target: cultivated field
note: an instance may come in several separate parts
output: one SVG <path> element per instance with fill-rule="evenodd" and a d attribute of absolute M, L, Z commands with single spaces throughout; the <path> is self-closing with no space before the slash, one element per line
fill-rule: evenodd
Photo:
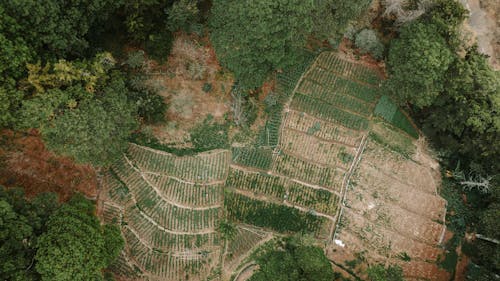
<path fill-rule="evenodd" d="M 235 146 L 228 150 L 215 150 L 192 156 L 179 157 L 168 153 L 132 144 L 129 150 L 104 179 L 100 200 L 104 221 L 119 223 L 126 241 L 126 249 L 112 269 L 118 274 L 151 280 L 228 280 L 252 263 L 248 259 L 257 246 L 273 237 L 303 232 L 313 233 L 336 267 L 363 277 L 364 262 L 400 263 L 408 278 L 421 277 L 432 280 L 445 280 L 448 274 L 437 267 L 436 262 L 443 253 L 440 247 L 445 233 L 444 218 L 447 202 L 437 195 L 439 180 L 438 165 L 431 157 L 411 121 L 391 100 L 380 93 L 380 76 L 376 69 L 342 58 L 338 54 L 325 52 L 305 63 L 277 75 L 277 102 L 255 144 L 247 147 Z M 225 242 L 218 231 L 218 225 L 224 219 L 235 225 L 235 236 Z M 356 266 L 352 266 L 353 258 L 362 261 Z"/>

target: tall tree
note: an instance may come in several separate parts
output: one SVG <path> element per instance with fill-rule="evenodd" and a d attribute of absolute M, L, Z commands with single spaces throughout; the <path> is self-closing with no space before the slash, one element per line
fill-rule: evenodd
<path fill-rule="evenodd" d="M 112 230 L 117 226 L 101 226 L 94 214 L 95 210 L 92 203 L 79 194 L 62 206 L 52 215 L 47 223 L 47 231 L 41 235 L 38 241 L 38 249 L 36 255 L 36 270 L 41 274 L 41 280 L 77 281 L 102 280 L 102 271 L 117 255 L 123 246 L 124 242 L 117 230 Z"/>
<path fill-rule="evenodd" d="M 296 51 L 305 45 L 307 35 L 312 29 L 312 21 L 311 14 L 314 8 L 313 1 L 291 0 L 278 0 L 274 1 L 262 0 L 215 0 L 211 9 L 210 25 L 212 29 L 211 38 L 215 48 L 218 58 L 225 67 L 232 71 L 242 87 L 247 88 L 253 88 L 261 86 L 264 81 L 272 71 L 297 63 L 300 52 Z"/>
<path fill-rule="evenodd" d="M 440 35 L 438 27 L 433 24 L 418 22 L 413 22 L 404 26 L 401 30 L 400 36 L 392 41 L 389 51 L 388 63 L 389 78 L 384 84 L 386 91 L 401 102 L 410 102 L 418 107 L 422 107 L 431 105 L 443 90 L 447 71 L 454 58 L 453 54 L 448 47 L 446 40 Z"/>

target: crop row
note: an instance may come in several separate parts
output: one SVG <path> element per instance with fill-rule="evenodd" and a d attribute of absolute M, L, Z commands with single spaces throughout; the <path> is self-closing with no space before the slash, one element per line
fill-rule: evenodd
<path fill-rule="evenodd" d="M 330 214 L 334 214 L 337 208 L 338 202 L 338 197 L 330 191 L 312 188 L 289 180 L 281 177 L 266 174 L 245 172 L 240 170 L 231 169 L 226 185 L 230 187 L 242 190 L 247 190 L 255 193 L 273 197 L 277 200 L 284 201 L 318 212 Z"/>
<path fill-rule="evenodd" d="M 249 251 L 261 240 L 265 237 L 265 233 L 261 233 L 257 230 L 248 230 L 245 228 L 236 227 L 237 232 L 236 235 L 232 238 L 228 244 L 227 250 L 225 258 L 227 260 L 235 260 Z"/>
<path fill-rule="evenodd" d="M 318 139 L 301 132 L 285 128 L 282 131 L 281 143 L 280 148 L 286 151 L 290 151 L 295 155 L 297 155 L 312 162 L 333 167 L 338 167 L 347 170 L 351 163 L 355 153 L 355 148 L 321 140 Z"/>
<path fill-rule="evenodd" d="M 141 268 L 165 280 L 173 281 L 190 280 L 196 276 L 205 274 L 209 267 L 210 260 L 215 259 L 218 252 L 207 252 L 194 253 L 190 257 L 177 256 L 160 252 L 149 248 L 142 243 L 135 235 L 135 234 L 123 227 L 123 233 L 128 246 L 129 254 L 131 255 Z"/>
<path fill-rule="evenodd" d="M 341 126 L 338 124 L 324 121 L 294 110 L 291 111 L 287 112 L 284 127 L 300 131 L 308 135 L 317 137 L 326 141 L 339 142 L 352 147 L 358 147 L 362 138 L 361 132 Z"/>
<path fill-rule="evenodd" d="M 121 223 L 122 215 L 121 210 L 114 206 L 105 202 L 103 202 L 103 207 L 102 216 L 104 220 L 105 223 L 110 224 L 117 224 Z"/>
<path fill-rule="evenodd" d="M 158 188 L 162 195 L 170 200 L 186 206 L 192 206 L 196 207 L 201 206 L 210 206 L 222 203 L 222 198 L 223 190 L 222 184 L 215 184 L 211 185 L 201 184 L 195 184 L 185 183 L 166 176 L 150 174 L 145 177 Z"/>
<path fill-rule="evenodd" d="M 414 138 L 418 138 L 418 133 L 415 128 L 397 105 L 388 97 L 384 95 L 380 99 L 376 106 L 374 111 L 375 115 L 382 117 L 385 120 L 396 127 L 404 131 Z"/>
<path fill-rule="evenodd" d="M 164 227 L 171 230 L 186 231 L 198 231 L 203 229 L 215 227 L 216 222 L 219 216 L 220 208 L 214 208 L 203 210 L 192 210 L 185 208 L 181 208 L 163 200 L 155 190 L 142 178 L 140 174 L 136 171 L 126 162 L 122 161 L 114 165 L 113 169 L 120 178 L 128 187 L 133 194 L 138 207 L 154 220 Z"/>
<path fill-rule="evenodd" d="M 128 153 L 135 162 L 146 171 L 164 174 L 190 181 L 204 183 L 214 181 L 220 181 L 225 178 L 229 164 L 229 151 L 220 151 L 212 153 L 205 153 L 194 156 L 186 156 L 180 157 L 167 153 L 147 148 L 132 144 L 129 148 Z"/>
<path fill-rule="evenodd" d="M 338 123 L 343 126 L 353 129 L 360 130 L 366 130 L 369 124 L 367 119 L 363 117 L 334 107 L 324 102 L 305 95 L 296 92 L 292 101 L 291 106 L 293 109 L 307 113 L 315 116 L 322 119 L 333 122 Z"/>
<path fill-rule="evenodd" d="M 313 82 L 310 80 L 303 80 L 300 87 L 298 88 L 298 92 L 323 101 L 341 109 L 345 109 L 349 111 L 354 112 L 367 117 L 370 116 L 373 110 L 373 105 L 365 102 L 355 97 L 332 90 L 326 88 L 320 84 Z"/>
<path fill-rule="evenodd" d="M 292 207 L 266 202 L 255 200 L 237 193 L 227 192 L 225 198 L 225 204 L 229 218 L 233 220 L 248 224 L 255 225 L 260 227 L 269 228 L 282 233 L 296 232 L 300 231 L 314 233 L 319 230 L 325 219 L 312 214 L 300 211 Z"/>
<path fill-rule="evenodd" d="M 143 274 L 142 273 L 140 269 L 135 265 L 128 262 L 127 259 L 125 250 L 124 249 L 112 263 L 109 267 L 110 270 L 117 275 L 129 278 L 136 278 Z"/>
<path fill-rule="evenodd" d="M 263 146 L 270 147 L 275 147 L 278 143 L 279 135 L 279 131 L 281 124 L 282 120 L 282 116 L 283 106 L 280 104 L 276 104 L 273 108 L 268 114 L 265 126 L 259 131 L 258 140 L 258 145 Z"/>
<path fill-rule="evenodd" d="M 284 153 L 280 153 L 280 155 L 276 155 L 273 164 L 273 172 L 299 180 L 308 183 L 327 187 L 333 190 L 340 189 L 344 173 L 332 167 L 322 166 L 305 161 Z"/>
<path fill-rule="evenodd" d="M 232 147 L 232 160 L 233 162 L 244 166 L 253 167 L 264 170 L 270 170 L 272 163 L 272 156 L 273 150 L 270 148 L 248 147 Z"/>
<path fill-rule="evenodd" d="M 197 248 L 212 248 L 220 244 L 219 238 L 217 232 L 212 232 L 204 234 L 176 234 L 167 232 L 161 229 L 142 215 L 137 207 L 133 206 L 126 210 L 126 220 L 127 226 L 136 232 L 140 236 L 142 240 L 146 241 L 152 248 L 160 250 L 163 252 L 179 251 L 183 251 L 187 249 Z"/>
<path fill-rule="evenodd" d="M 369 86 L 353 81 L 344 78 L 340 76 L 335 76 L 334 83 L 328 83 L 311 75 L 307 75 L 303 81 L 303 83 L 316 83 L 315 90 L 321 92 L 334 92 L 340 95 L 347 95 L 351 96 L 368 103 L 371 104 L 375 103 L 377 99 L 380 95 L 380 88 L 378 87 Z M 335 75 L 334 73 L 329 75 Z M 303 86 L 306 87 L 307 85 Z"/>
<path fill-rule="evenodd" d="M 376 85 L 380 82 L 380 78 L 375 70 L 363 65 L 355 63 L 339 58 L 335 53 L 327 52 L 323 52 L 318 56 L 317 60 L 318 64 L 322 67 L 340 74 L 341 75 L 346 77 L 346 78 L 358 80 L 363 82 L 371 84 Z"/>

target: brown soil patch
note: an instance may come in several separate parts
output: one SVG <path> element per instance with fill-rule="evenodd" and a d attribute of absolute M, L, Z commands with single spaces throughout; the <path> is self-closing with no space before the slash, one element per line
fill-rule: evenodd
<path fill-rule="evenodd" d="M 33 197 L 42 192 L 54 192 L 58 194 L 61 201 L 65 201 L 76 192 L 82 192 L 86 197 L 95 198 L 97 194 L 97 180 L 96 171 L 89 165 L 77 165 L 70 158 L 58 156 L 46 149 L 40 136 L 34 131 L 27 133 L 15 133 L 9 130 L 5 130 L 0 133 L 0 184 L 9 187 L 20 187 L 24 188 L 27 197 Z"/>
<path fill-rule="evenodd" d="M 202 38 L 192 35 L 178 34 L 173 44 L 172 50 L 166 65 L 160 69 L 152 70 L 152 82 L 162 85 L 165 89 L 159 94 L 164 97 L 169 106 L 166 116 L 169 125 L 162 124 L 151 126 L 153 133 L 162 143 L 175 144 L 181 144 L 189 142 L 189 130 L 201 122 L 209 115 L 213 116 L 216 120 L 221 121 L 229 110 L 230 91 L 233 84 L 233 78 L 222 72 L 216 58 L 215 53 L 207 38 Z M 210 85 L 211 89 L 207 94 L 202 87 Z"/>

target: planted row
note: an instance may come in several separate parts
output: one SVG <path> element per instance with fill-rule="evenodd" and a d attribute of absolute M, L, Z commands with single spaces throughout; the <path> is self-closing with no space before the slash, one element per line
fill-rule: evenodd
<path fill-rule="evenodd" d="M 291 106 L 294 110 L 302 111 L 328 121 L 338 123 L 346 127 L 358 130 L 367 130 L 369 122 L 366 118 L 359 116 L 337 108 L 333 107 L 328 104 L 324 102 L 302 94 L 296 93 L 292 101 Z"/>
<path fill-rule="evenodd" d="M 379 116 L 391 124 L 407 133 L 414 138 L 418 138 L 419 134 L 415 128 L 401 110 L 390 98 L 384 95 L 380 99 L 376 106 L 374 111 L 375 115 Z"/>
<path fill-rule="evenodd" d="M 282 233 L 299 232 L 307 232 L 314 233 L 320 229 L 325 219 L 321 217 L 315 216 L 313 214 L 300 211 L 294 208 L 267 202 L 255 200 L 245 196 L 227 191 L 225 198 L 225 203 L 229 218 L 236 221 L 257 226 L 271 229 Z"/>
<path fill-rule="evenodd" d="M 232 147 L 232 160 L 233 162 L 244 166 L 253 167 L 264 170 L 270 170 L 272 162 L 272 158 L 273 148 L 241 147 Z"/>
<path fill-rule="evenodd" d="M 318 64 L 322 67 L 329 70 L 334 71 L 339 74 L 349 79 L 352 79 L 367 83 L 369 84 L 376 85 L 380 82 L 380 78 L 375 70 L 363 65 L 351 62 L 347 60 L 339 58 L 335 53 L 329 52 L 324 52 L 319 55 L 317 59 Z"/>

